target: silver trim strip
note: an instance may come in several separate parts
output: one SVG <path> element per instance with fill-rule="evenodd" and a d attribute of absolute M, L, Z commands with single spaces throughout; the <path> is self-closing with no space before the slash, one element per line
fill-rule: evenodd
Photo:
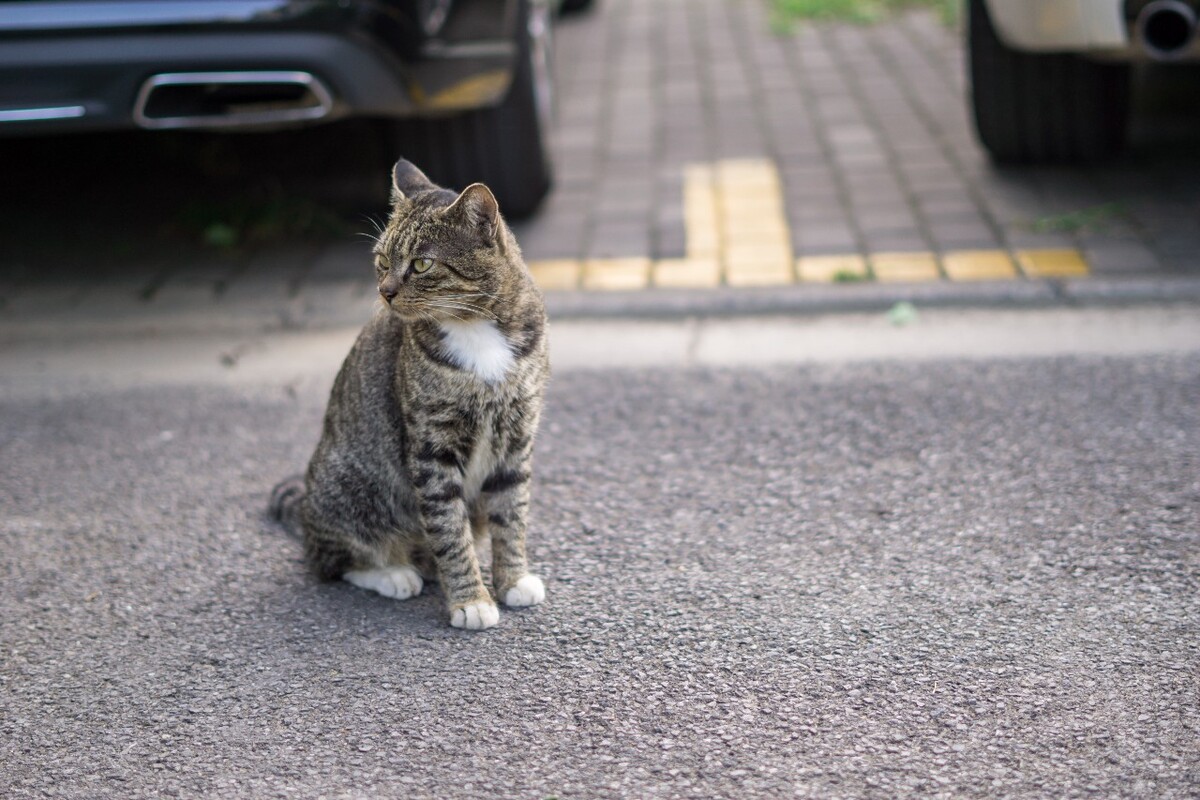
<path fill-rule="evenodd" d="M 322 81 L 310 73 L 301 71 L 230 71 L 223 72 L 165 73 L 155 75 L 146 80 L 139 91 L 133 111 L 134 121 L 138 126 L 149 129 L 193 128 L 222 128 L 252 126 L 266 126 L 283 123 L 317 120 L 327 116 L 333 108 L 333 97 Z M 217 84 L 257 84 L 303 85 L 316 99 L 317 105 L 285 109 L 240 112 L 228 114 L 170 117 L 148 117 L 144 111 L 153 92 L 160 87 L 169 86 Z"/>
<path fill-rule="evenodd" d="M 85 106 L 70 106 L 0 110 L 0 123 L 79 118 L 85 116 L 86 112 Z"/>
<path fill-rule="evenodd" d="M 235 22 L 240 23 L 284 17 L 289 9 L 287 0 L 224 0 L 220 2 L 189 0 L 122 2 L 115 0 L 27 0 L 18 3 L 4 2 L 4 14 L 0 18 L 0 31 L 34 31 L 86 29 L 100 27 L 147 27 L 167 25 L 192 25 Z"/>

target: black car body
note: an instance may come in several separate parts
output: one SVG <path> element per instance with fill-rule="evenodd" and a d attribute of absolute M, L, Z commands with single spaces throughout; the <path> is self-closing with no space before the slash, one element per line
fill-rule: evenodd
<path fill-rule="evenodd" d="M 353 116 L 388 120 L 398 149 L 449 186 L 479 180 L 488 182 L 514 216 L 530 212 L 550 185 L 550 165 L 545 141 L 550 89 L 548 62 L 550 0 L 9 0 L 0 0 L 0 135 L 33 135 L 54 131 L 141 128 L 257 129 L 310 124 Z"/>

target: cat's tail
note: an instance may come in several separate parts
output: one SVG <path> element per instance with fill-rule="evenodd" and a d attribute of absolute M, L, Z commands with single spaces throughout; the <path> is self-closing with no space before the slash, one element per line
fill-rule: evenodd
<path fill-rule="evenodd" d="M 305 485 L 303 475 L 294 475 L 282 481 L 273 488 L 269 502 L 268 511 L 271 518 L 279 523 L 292 535 L 297 537 L 301 535 L 299 516 L 299 505 L 305 494 Z"/>

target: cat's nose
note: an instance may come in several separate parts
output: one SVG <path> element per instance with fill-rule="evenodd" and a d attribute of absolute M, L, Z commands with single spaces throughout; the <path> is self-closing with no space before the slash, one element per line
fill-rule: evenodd
<path fill-rule="evenodd" d="M 397 295 L 399 291 L 389 286 L 384 287 L 380 287 L 380 294 L 389 305 Z"/>

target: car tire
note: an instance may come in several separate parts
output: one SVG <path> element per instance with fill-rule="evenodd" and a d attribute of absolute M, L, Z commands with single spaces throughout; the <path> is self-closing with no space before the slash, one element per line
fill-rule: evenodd
<path fill-rule="evenodd" d="M 519 5 L 518 61 L 508 94 L 499 105 L 442 118 L 401 120 L 388 124 L 396 152 L 419 166 L 437 184 L 458 190 L 474 182 L 483 182 L 493 191 L 505 216 L 516 220 L 532 215 L 551 187 L 553 171 L 548 137 L 552 114 L 552 78 L 550 64 L 550 15 L 547 4 L 524 0 Z"/>
<path fill-rule="evenodd" d="M 562 0 L 560 7 L 561 13 L 579 13 L 587 10 L 594 5 L 594 0 Z"/>
<path fill-rule="evenodd" d="M 1008 47 L 998 36 L 988 14 L 984 0 L 969 0 L 967 33 L 972 107 L 979 139 L 995 161 L 1002 163 L 1067 163 L 1099 160 L 1112 156 L 1124 147 L 1130 104 L 1130 69 L 1129 65 L 1096 62 L 1074 54 L 1050 54 L 1022 52 Z"/>

